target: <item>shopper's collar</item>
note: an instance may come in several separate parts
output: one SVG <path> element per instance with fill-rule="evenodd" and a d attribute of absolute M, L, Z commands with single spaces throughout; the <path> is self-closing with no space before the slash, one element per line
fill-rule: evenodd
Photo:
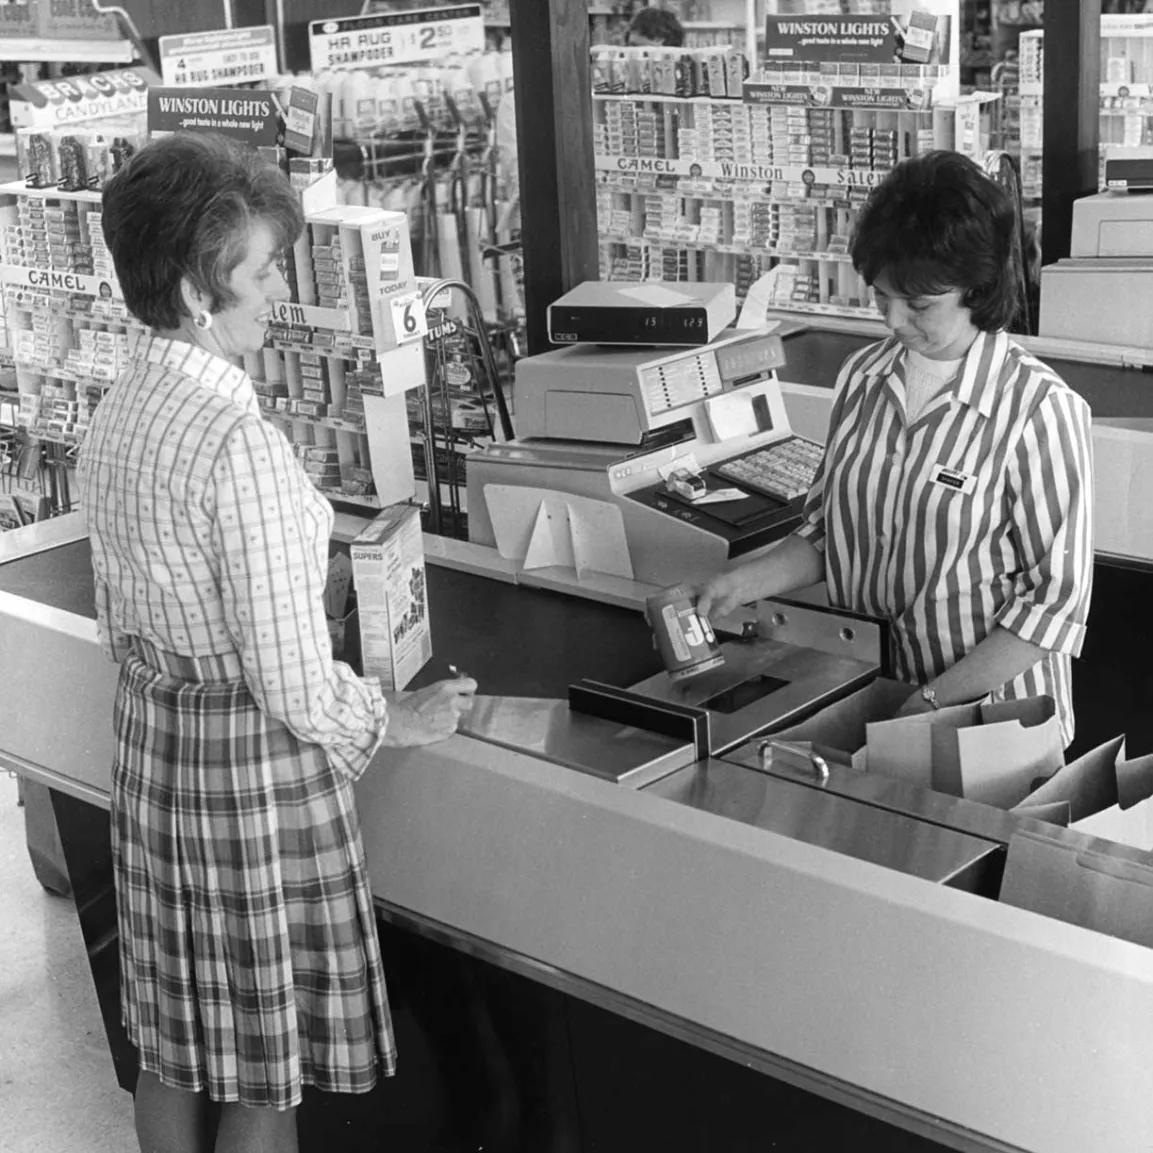
<path fill-rule="evenodd" d="M 259 407 L 252 381 L 243 367 L 190 341 L 178 331 L 174 333 L 153 332 L 143 336 L 135 349 L 135 355 L 140 359 L 179 371 L 244 408 L 259 412 Z"/>

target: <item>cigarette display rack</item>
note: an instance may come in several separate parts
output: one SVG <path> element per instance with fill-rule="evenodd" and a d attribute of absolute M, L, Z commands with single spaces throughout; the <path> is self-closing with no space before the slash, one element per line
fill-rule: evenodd
<path fill-rule="evenodd" d="M 0 424 L 8 427 L 18 452 L 9 454 L 7 489 L 47 497 L 53 514 L 71 510 L 74 499 L 69 480 L 77 451 L 97 402 L 118 374 L 134 334 L 144 331 L 124 307 L 102 234 L 99 192 L 65 191 L 55 187 L 31 188 L 20 182 L 0 186 L 0 280 L 3 286 L 5 352 L 12 362 L 11 380 L 16 390 L 1 395 Z"/>
<path fill-rule="evenodd" d="M 635 61 L 618 49 L 614 64 L 599 66 L 594 54 L 594 135 L 602 277 L 613 280 L 732 281 L 742 300 L 756 281 L 765 284 L 770 307 L 799 312 L 875 319 L 867 288 L 852 268 L 847 246 L 855 217 L 873 187 L 901 160 L 931 149 L 961 147 L 980 155 L 987 143 L 979 125 L 973 129 L 974 104 L 935 104 L 931 96 L 945 66 L 903 67 L 863 75 L 857 68 L 769 67 L 741 82 L 742 55 L 727 49 L 691 53 L 693 86 L 686 89 L 675 50 L 664 50 L 675 70 L 672 80 L 660 70 L 660 50 Z"/>

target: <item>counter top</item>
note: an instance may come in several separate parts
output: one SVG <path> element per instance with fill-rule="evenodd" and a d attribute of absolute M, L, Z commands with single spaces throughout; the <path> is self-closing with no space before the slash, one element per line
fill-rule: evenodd
<path fill-rule="evenodd" d="M 1148 373 L 1137 369 L 1086 363 L 1044 356 L 1043 360 L 1089 403 L 1095 420 L 1123 418 L 1153 418 L 1153 390 Z M 809 328 L 784 337 L 786 363 L 779 373 L 782 380 L 816 387 L 832 389 L 841 365 L 848 356 L 872 342 L 874 338 L 832 330 Z"/>
<path fill-rule="evenodd" d="M 756 787 L 732 817 L 645 790 L 627 788 L 480 740 L 459 736 L 423 749 L 381 750 L 356 788 L 373 895 L 389 913 L 443 931 L 462 947 L 579 996 L 962 1150 L 1122 1153 L 1153 1147 L 1153 951 L 881 866 L 884 854 L 858 859 L 758 825 L 763 810 Z M 111 715 L 116 672 L 99 651 L 91 618 L 42 603 L 62 590 L 44 577 L 51 552 L 0 566 L 0 666 L 6 671 L 1 761 L 106 807 L 112 748 Z M 657 665 L 640 614 L 429 568 L 435 661 L 456 662 L 480 677 L 487 691 L 553 695 L 577 673 L 631 684 Z M 84 549 L 72 546 L 65 569 L 84 572 Z"/>
<path fill-rule="evenodd" d="M 448 675 L 448 662 L 475 676 L 486 694 L 565 698 L 569 684 L 583 676 L 624 687 L 650 676 L 661 668 L 648 626 L 640 613 L 583 599 L 492 580 L 442 566 L 433 559 L 426 565 L 434 657 L 410 686 L 417 687 Z M 90 548 L 87 539 L 81 539 L 0 564 L 0 591 L 91 620 L 95 619 Z M 519 643 L 520 638 L 533 639 L 531 644 Z"/>

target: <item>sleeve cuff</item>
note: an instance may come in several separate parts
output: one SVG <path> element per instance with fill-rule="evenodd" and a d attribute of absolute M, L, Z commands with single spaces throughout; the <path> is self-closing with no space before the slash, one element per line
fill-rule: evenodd
<path fill-rule="evenodd" d="M 1021 639 L 1045 649 L 1073 657 L 1079 656 L 1085 639 L 1087 629 L 1084 623 L 1073 621 L 1054 607 L 1019 601 L 1008 605 L 997 621 L 998 625 Z"/>
<path fill-rule="evenodd" d="M 794 535 L 810 544 L 813 548 L 822 553 L 825 551 L 826 536 L 823 524 L 806 520 L 794 531 Z"/>
<path fill-rule="evenodd" d="M 371 718 L 362 731 L 344 742 L 327 750 L 327 759 L 331 768 L 355 781 L 363 774 L 380 746 L 387 729 L 388 715 L 386 699 L 376 677 L 359 678 L 371 710 Z"/>

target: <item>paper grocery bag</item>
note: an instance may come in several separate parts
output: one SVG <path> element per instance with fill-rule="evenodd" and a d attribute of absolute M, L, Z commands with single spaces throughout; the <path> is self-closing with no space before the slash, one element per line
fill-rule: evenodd
<path fill-rule="evenodd" d="M 1032 828 L 1014 833 L 1010 840 L 999 901 L 1153 948 L 1153 865 L 1127 857 L 1085 848 Z"/>
<path fill-rule="evenodd" d="M 1047 777 L 1064 764 L 1060 726 L 1052 698 L 1043 697 L 951 707 L 867 726 L 867 770 L 896 776 L 932 789 L 1006 809 L 1022 801 L 1038 778 Z"/>
<path fill-rule="evenodd" d="M 1153 755 L 1125 761 L 1124 737 L 1117 736 L 1059 769 L 1016 807 L 1017 812 L 1055 823 L 1065 824 L 1081 832 L 1148 851 L 1153 845 Z M 1064 819 L 1053 820 L 1053 806 L 1064 806 Z"/>
<path fill-rule="evenodd" d="M 933 711 L 866 724 L 866 770 L 898 778 L 926 788 L 935 788 L 934 762 L 945 757 L 951 733 L 959 729 L 978 724 L 980 720 L 979 707 L 975 704 L 948 707 Z"/>
<path fill-rule="evenodd" d="M 940 790 L 1005 809 L 1011 807 L 1027 796 L 1037 778 L 1048 775 L 1064 764 L 1064 749 L 1054 701 L 1048 695 L 981 705 L 981 723 L 977 726 L 957 731 L 956 745 L 949 748 L 940 763 Z"/>
<path fill-rule="evenodd" d="M 862 688 L 826 706 L 805 720 L 773 734 L 774 740 L 810 743 L 812 752 L 823 757 L 826 761 L 864 771 L 866 767 L 866 730 L 869 723 L 892 717 L 915 689 L 908 683 L 878 678 Z"/>

